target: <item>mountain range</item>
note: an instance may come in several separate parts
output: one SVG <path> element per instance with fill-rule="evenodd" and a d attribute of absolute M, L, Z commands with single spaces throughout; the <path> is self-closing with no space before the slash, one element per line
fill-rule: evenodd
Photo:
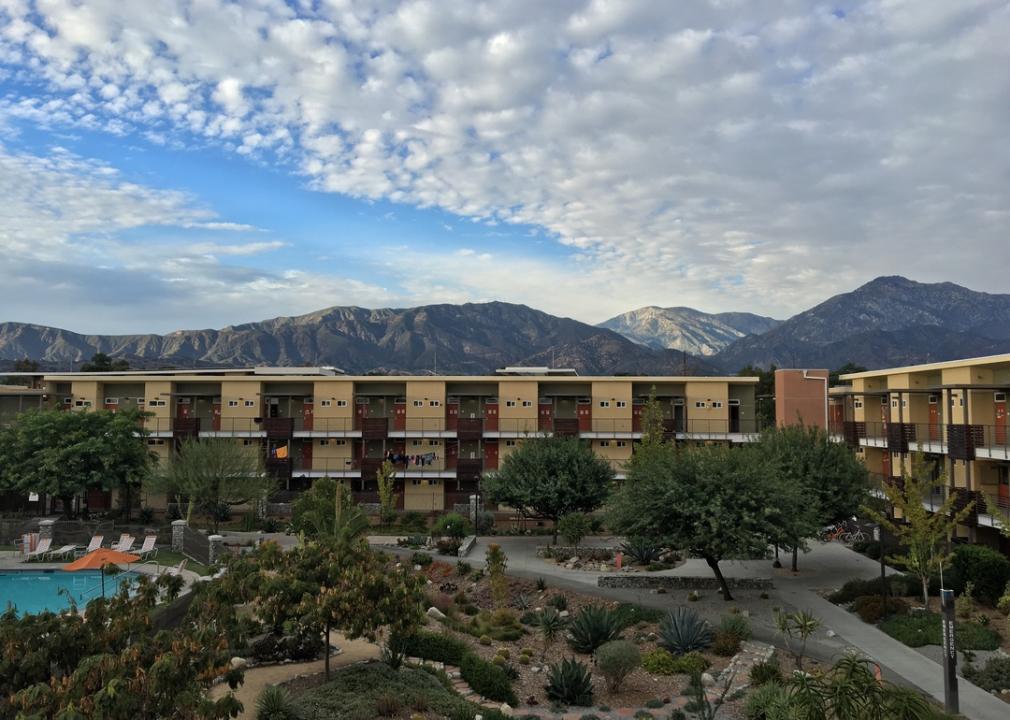
<path fill-rule="evenodd" d="M 952 283 L 925 284 L 894 276 L 880 277 L 852 291 L 835 296 L 782 322 L 748 313 L 707 314 L 690 308 L 646 307 L 617 316 L 597 326 L 554 316 L 525 306 L 500 302 L 432 305 L 403 309 L 333 307 L 312 313 L 214 329 L 178 331 L 164 335 L 85 335 L 46 326 L 12 322 L 0 323 L 0 368 L 24 358 L 38 361 L 44 369 L 68 369 L 100 352 L 129 361 L 134 368 L 334 365 L 352 373 L 398 373 L 483 374 L 508 365 L 533 365 L 574 368 L 583 374 L 729 374 L 747 366 L 839 367 L 848 362 L 875 368 L 1010 352 L 1010 295 L 976 292 Z"/>

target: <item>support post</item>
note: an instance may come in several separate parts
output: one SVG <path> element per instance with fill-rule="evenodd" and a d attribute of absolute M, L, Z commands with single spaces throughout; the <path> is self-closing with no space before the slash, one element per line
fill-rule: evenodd
<path fill-rule="evenodd" d="M 46 538 L 53 539 L 54 537 L 54 526 L 56 521 L 52 519 L 44 519 L 39 521 L 39 535 L 41 540 Z"/>
<path fill-rule="evenodd" d="M 209 558 L 209 564 L 214 565 L 224 552 L 224 537 L 220 535 L 210 535 L 208 538 L 209 546 L 209 550 L 208 554 Z"/>
<path fill-rule="evenodd" d="M 959 713 L 959 701 L 958 684 L 956 672 L 957 654 L 955 639 L 955 604 L 953 591 L 948 589 L 941 589 L 942 628 L 943 644 L 943 661 L 945 708 L 947 713 L 955 714 Z"/>
<path fill-rule="evenodd" d="M 185 529 L 188 525 L 186 520 L 181 519 L 179 520 L 172 521 L 172 548 L 173 552 L 183 553 L 184 544 L 184 535 Z"/>

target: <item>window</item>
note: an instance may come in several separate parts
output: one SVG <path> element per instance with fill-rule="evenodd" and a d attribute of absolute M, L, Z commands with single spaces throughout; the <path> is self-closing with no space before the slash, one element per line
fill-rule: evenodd
<path fill-rule="evenodd" d="M 429 406 L 432 407 L 439 407 L 442 403 L 438 400 L 432 400 L 430 401 L 429 402 Z"/>
<path fill-rule="evenodd" d="M 136 402 L 138 406 L 142 406 L 145 405 L 145 399 L 143 398 L 136 398 Z"/>
<path fill-rule="evenodd" d="M 608 440 L 602 440 L 604 441 L 600 441 L 600 447 L 609 447 L 610 445 L 610 441 Z"/>
<path fill-rule="evenodd" d="M 934 394 L 935 395 L 929 395 L 928 400 L 928 404 L 938 404 L 938 396 Z"/>
<path fill-rule="evenodd" d="M 507 439 L 505 442 L 505 446 L 508 447 L 516 447 L 517 443 L 517 441 L 513 439 Z"/>
<path fill-rule="evenodd" d="M 307 405 L 311 405 L 314 404 L 314 398 L 312 397 L 307 397 L 303 399 L 303 404 Z"/>
<path fill-rule="evenodd" d="M 112 397 L 108 397 L 104 399 L 104 404 L 109 405 L 119 405 L 119 398 Z"/>
<path fill-rule="evenodd" d="M 627 441 L 622 440 L 618 440 L 617 442 L 616 440 L 616 447 L 620 448 L 624 448 L 627 447 Z"/>
<path fill-rule="evenodd" d="M 891 405 L 891 407 L 896 409 L 898 406 L 898 401 L 896 400 L 892 400 Z"/>
<path fill-rule="evenodd" d="M 337 400 L 337 407 L 346 407 L 348 404 L 347 400 Z"/>
<path fill-rule="evenodd" d="M 255 440 L 251 439 L 243 439 L 243 446 L 252 446 L 255 444 L 257 444 Z"/>
<path fill-rule="evenodd" d="M 532 407 L 533 403 L 533 402 L 528 400 L 524 400 L 523 402 L 522 400 L 522 407 Z"/>
<path fill-rule="evenodd" d="M 616 407 L 619 408 L 624 408 L 627 406 L 627 402 L 623 400 L 620 400 L 616 401 Z"/>
<path fill-rule="evenodd" d="M 863 401 L 858 399 L 854 401 L 854 407 L 857 408 L 863 408 Z"/>
<path fill-rule="evenodd" d="M 1006 393 L 1002 392 L 995 392 L 994 395 L 994 402 L 1006 402 Z"/>
<path fill-rule="evenodd" d="M 248 408 L 254 407 L 255 405 L 255 401 L 251 400 L 245 400 L 244 402 L 244 406 Z"/>
<path fill-rule="evenodd" d="M 516 401 L 511 400 L 507 400 L 506 403 L 506 407 L 516 407 L 517 404 Z"/>
<path fill-rule="evenodd" d="M 741 405 L 741 401 L 738 399 L 730 399 L 728 402 L 731 407 L 735 407 L 734 406 L 738 407 Z"/>
<path fill-rule="evenodd" d="M 440 445 L 440 441 L 436 440 L 429 440 L 428 443 L 430 447 L 436 447 Z"/>
<path fill-rule="evenodd" d="M 165 443 L 164 439 L 156 438 L 150 438 L 146 441 L 149 446 L 153 446 L 164 445 Z"/>
<path fill-rule="evenodd" d="M 331 400 L 327 399 L 324 399 L 320 401 L 320 406 L 323 407 L 330 407 L 331 405 Z"/>
<path fill-rule="evenodd" d="M 319 444 L 322 447 L 328 446 L 330 443 L 329 439 L 320 439 Z"/>
<path fill-rule="evenodd" d="M 423 407 L 424 404 L 422 400 L 414 400 L 413 402 L 413 406 L 416 407 Z"/>
<path fill-rule="evenodd" d="M 887 403 L 887 398 L 886 396 L 882 396 L 881 399 L 881 405 L 886 405 Z"/>
<path fill-rule="evenodd" d="M 239 402 L 236 400 L 229 400 L 228 403 L 228 407 L 232 408 L 237 407 L 239 406 Z"/>
<path fill-rule="evenodd" d="M 91 407 L 92 403 L 88 400 L 75 400 L 75 406 L 83 408 Z"/>
<path fill-rule="evenodd" d="M 331 443 L 334 446 L 345 446 L 347 441 L 343 439 L 335 439 L 337 440 L 332 440 Z"/>
<path fill-rule="evenodd" d="M 706 408 L 708 404 L 704 401 L 696 401 L 695 404 L 695 408 Z"/>
<path fill-rule="evenodd" d="M 420 447 L 424 444 L 422 440 L 414 439 L 416 440 L 412 440 L 412 446 L 415 447 Z"/>
<path fill-rule="evenodd" d="M 601 400 L 598 405 L 602 408 L 609 408 L 610 406 L 610 401 L 608 400 Z"/>
<path fill-rule="evenodd" d="M 713 401 L 711 406 L 714 408 L 718 409 L 723 407 L 723 402 L 721 401 Z"/>
<path fill-rule="evenodd" d="M 158 401 L 156 400 L 150 400 L 148 403 L 149 407 L 157 407 L 158 405 Z"/>

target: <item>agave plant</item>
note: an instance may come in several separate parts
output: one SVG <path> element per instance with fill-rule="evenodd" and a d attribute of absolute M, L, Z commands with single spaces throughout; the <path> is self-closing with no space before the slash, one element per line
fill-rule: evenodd
<path fill-rule="evenodd" d="M 584 607 L 572 621 L 569 627 L 568 641 L 573 650 L 580 653 L 591 654 L 602 645 L 617 638 L 620 633 L 620 627 L 617 616 L 606 608 L 601 606 L 592 605 Z"/>
<path fill-rule="evenodd" d="M 515 600 L 515 604 L 518 609 L 522 611 L 526 611 L 530 609 L 531 605 L 530 596 L 526 593 L 519 593 Z"/>
<path fill-rule="evenodd" d="M 299 720 L 300 715 L 295 707 L 290 693 L 284 688 L 277 686 L 267 686 L 261 693 L 256 704 L 256 716 L 258 720 Z"/>
<path fill-rule="evenodd" d="M 553 643 L 564 627 L 565 621 L 555 609 L 549 608 L 541 612 L 537 618 L 536 623 L 540 630 L 543 637 L 543 650 L 542 657 L 545 657 L 548 649 Z"/>
<path fill-rule="evenodd" d="M 565 659 L 560 663 L 549 666 L 548 676 L 547 695 L 550 700 L 561 704 L 579 706 L 591 706 L 593 702 L 593 688 L 591 674 L 586 665 L 573 659 Z"/>
<path fill-rule="evenodd" d="M 647 538 L 643 537 L 632 537 L 621 544 L 622 552 L 639 564 L 647 565 L 658 560 L 662 552 L 661 546 Z"/>
<path fill-rule="evenodd" d="M 688 652 L 704 649 L 713 642 L 713 633 L 711 627 L 696 612 L 685 607 L 681 606 L 670 611 L 661 621 L 659 627 L 659 645 L 676 655 L 681 655 Z"/>

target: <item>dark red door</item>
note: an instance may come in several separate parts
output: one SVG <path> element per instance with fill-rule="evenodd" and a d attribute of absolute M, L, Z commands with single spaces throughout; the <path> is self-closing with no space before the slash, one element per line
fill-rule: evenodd
<path fill-rule="evenodd" d="M 393 429 L 396 431 L 404 431 L 406 428 L 406 400 L 396 400 L 394 404 L 394 420 Z"/>
<path fill-rule="evenodd" d="M 885 478 L 891 478 L 891 458 L 889 452 L 884 452 L 882 458 L 882 473 Z"/>
<path fill-rule="evenodd" d="M 633 432 L 641 432 L 641 426 L 642 416 L 645 408 L 645 404 L 633 404 L 633 423 L 632 428 Z"/>
<path fill-rule="evenodd" d="M 188 400 L 180 397 L 177 401 L 177 418 L 184 419 L 190 418 L 192 414 L 192 406 Z"/>
<path fill-rule="evenodd" d="M 307 400 L 303 403 L 302 418 L 302 429 L 308 431 L 313 430 L 314 424 L 314 401 Z"/>
<path fill-rule="evenodd" d="M 584 401 L 580 400 L 577 404 L 577 414 L 579 425 L 579 432 L 592 432 L 592 406 L 590 401 Z"/>
<path fill-rule="evenodd" d="M 538 429 L 542 432 L 551 432 L 553 429 L 553 403 L 549 402 L 541 402 L 539 405 L 539 412 Z"/>
<path fill-rule="evenodd" d="M 489 400 L 485 402 L 484 416 L 484 430 L 494 432 L 498 431 L 499 425 L 499 409 L 497 400 L 493 401 Z"/>
<path fill-rule="evenodd" d="M 446 453 L 445 466 L 447 470 L 452 470 L 456 469 L 459 449 L 458 441 L 452 440 L 446 440 Z"/>
<path fill-rule="evenodd" d="M 940 438 L 940 422 L 939 399 L 938 395 L 930 395 L 928 399 L 929 413 L 929 439 L 932 441 L 938 441 Z"/>
<path fill-rule="evenodd" d="M 1005 393 L 995 393 L 994 397 L 995 423 L 996 444 L 1005 446 L 1007 443 L 1007 406 Z"/>
<path fill-rule="evenodd" d="M 450 431 L 454 431 L 458 429 L 459 406 L 458 400 L 448 402 L 446 406 L 446 429 Z"/>
<path fill-rule="evenodd" d="M 221 421 L 222 405 L 220 400 L 216 400 L 212 402 L 212 431 L 221 431 Z"/>
<path fill-rule="evenodd" d="M 498 467 L 498 460 L 499 456 L 498 447 L 498 442 L 494 440 L 484 442 L 484 470 L 496 470 Z"/>
<path fill-rule="evenodd" d="M 302 449 L 301 453 L 302 459 L 301 470 L 312 470 L 313 440 L 305 440 L 302 444 Z"/>
<path fill-rule="evenodd" d="M 355 429 L 361 429 L 363 425 L 363 420 L 368 417 L 368 404 L 366 400 L 365 402 L 356 402 L 356 408 L 355 415 L 356 425 Z"/>

